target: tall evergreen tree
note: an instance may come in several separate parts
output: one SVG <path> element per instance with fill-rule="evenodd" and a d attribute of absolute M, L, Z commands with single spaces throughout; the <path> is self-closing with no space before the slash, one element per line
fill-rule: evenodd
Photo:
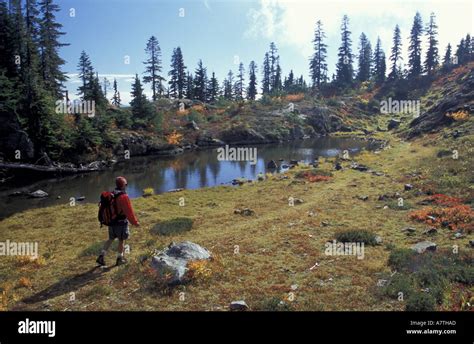
<path fill-rule="evenodd" d="M 465 42 L 464 38 L 463 37 L 457 47 L 456 53 L 455 53 L 457 61 L 457 64 L 462 64 L 466 61 L 468 49 L 467 51 L 467 45 Z"/>
<path fill-rule="evenodd" d="M 256 63 L 252 60 L 249 65 L 249 82 L 247 90 L 247 99 L 251 100 L 255 100 L 256 99 L 257 91 L 257 81 L 256 77 L 257 69 Z"/>
<path fill-rule="evenodd" d="M 15 48 L 18 47 L 18 35 L 19 31 L 18 27 L 15 27 L 13 15 L 10 14 L 6 2 L 2 1 L 0 5 L 0 69 L 3 69 L 4 75 L 12 81 L 19 78 L 19 69 L 17 64 L 15 63 L 16 57 L 19 53 Z M 15 86 L 15 82 L 8 82 L 8 85 Z"/>
<path fill-rule="evenodd" d="M 419 12 L 417 12 L 414 19 L 410 34 L 409 56 L 408 60 L 409 70 L 409 75 L 412 77 L 416 77 L 420 75 L 422 71 L 421 60 L 421 37 L 423 33 L 423 28 L 421 16 Z"/>
<path fill-rule="evenodd" d="M 279 62 L 278 50 L 275 43 L 271 41 L 270 46 L 269 54 L 270 74 L 270 91 L 273 92 L 277 87 L 278 80 L 277 79 L 277 69 Z M 281 82 L 281 73 L 280 75 L 280 84 Z"/>
<path fill-rule="evenodd" d="M 362 33 L 360 37 L 359 53 L 358 62 L 358 73 L 357 77 L 359 81 L 363 82 L 369 80 L 371 76 L 372 58 L 372 51 L 370 42 L 365 34 L 366 33 Z"/>
<path fill-rule="evenodd" d="M 351 85 L 353 80 L 353 57 L 351 48 L 352 42 L 350 36 L 351 32 L 349 30 L 349 19 L 347 15 L 344 15 L 341 26 L 341 45 L 339 49 L 338 56 L 338 61 L 336 67 L 336 75 L 337 83 L 341 86 L 345 87 Z"/>
<path fill-rule="evenodd" d="M 244 76 L 245 70 L 242 61 L 239 65 L 238 73 L 237 78 L 235 85 L 235 98 L 238 100 L 243 100 L 244 98 Z"/>
<path fill-rule="evenodd" d="M 265 55 L 265 56 L 263 64 L 262 77 L 262 94 L 270 94 L 271 80 L 270 71 L 271 73 L 270 66 L 270 60 L 268 52 Z"/>
<path fill-rule="evenodd" d="M 474 37 L 471 38 L 470 34 L 468 33 L 465 38 L 465 45 L 466 61 L 464 62 L 470 61 L 474 59 Z"/>
<path fill-rule="evenodd" d="M 118 80 L 114 79 L 113 86 L 114 93 L 112 99 L 112 104 L 115 106 L 119 107 L 121 106 L 121 102 L 120 93 L 118 90 L 117 81 Z"/>
<path fill-rule="evenodd" d="M 448 68 L 451 66 L 452 62 L 452 48 L 450 43 L 448 43 L 443 60 L 443 68 L 447 69 Z"/>
<path fill-rule="evenodd" d="M 148 58 L 144 63 L 146 67 L 145 70 L 143 80 L 146 83 L 151 83 L 152 95 L 152 100 L 157 100 L 163 93 L 163 88 L 162 81 L 165 79 L 160 75 L 162 68 L 161 53 L 161 49 L 158 41 L 155 36 L 151 36 L 147 42 L 145 50 Z"/>
<path fill-rule="evenodd" d="M 382 48 L 381 43 L 380 37 L 378 37 L 374 52 L 373 59 L 373 76 L 376 83 L 379 84 L 383 83 L 385 81 L 386 67 L 385 54 Z"/>
<path fill-rule="evenodd" d="M 274 84 L 272 90 L 272 92 L 278 92 L 282 90 L 282 73 L 281 68 L 279 62 L 279 58 L 278 58 L 275 71 Z"/>
<path fill-rule="evenodd" d="M 283 88 L 285 92 L 291 92 L 293 89 L 296 83 L 294 75 L 293 70 L 290 70 L 288 77 L 285 77 Z"/>
<path fill-rule="evenodd" d="M 207 94 L 208 100 L 210 103 L 214 103 L 218 98 L 219 94 L 219 84 L 214 72 L 212 73 L 212 77 L 209 79 L 208 86 Z"/>
<path fill-rule="evenodd" d="M 153 114 L 153 110 L 151 105 L 147 99 L 142 85 L 140 79 L 136 73 L 135 79 L 132 85 L 131 97 L 132 97 L 130 102 L 132 115 L 136 126 L 145 126 L 151 118 Z"/>
<path fill-rule="evenodd" d="M 194 98 L 204 102 L 207 100 L 207 93 L 206 95 L 207 87 L 207 71 L 205 67 L 203 65 L 202 60 L 199 60 L 197 68 L 196 68 L 193 82 L 194 84 L 194 88 L 193 95 L 194 93 Z"/>
<path fill-rule="evenodd" d="M 9 14 L 8 16 L 10 20 L 6 19 L 6 26 L 2 26 L 5 31 L 6 39 L 8 39 L 9 44 L 6 46 L 6 50 L 0 55 L 6 58 L 10 67 L 7 70 L 7 76 L 16 79 L 15 83 L 17 87 L 21 87 L 22 79 L 20 74 L 22 67 L 25 68 L 26 52 L 25 53 L 26 48 L 25 44 L 26 40 L 26 31 L 25 22 L 22 9 L 22 0 L 9 0 Z"/>
<path fill-rule="evenodd" d="M 79 60 L 78 69 L 79 73 L 79 77 L 81 81 L 82 85 L 78 87 L 78 91 L 79 91 L 78 95 L 81 95 L 82 99 L 86 99 L 90 94 L 91 87 L 90 82 L 90 78 L 91 72 L 93 75 L 93 68 L 89 57 L 85 51 L 82 51 Z"/>
<path fill-rule="evenodd" d="M 62 25 L 56 21 L 56 14 L 61 8 L 51 0 L 43 0 L 39 2 L 39 7 L 41 15 L 39 34 L 39 39 L 42 77 L 45 88 L 55 97 L 61 98 L 63 92 L 62 88 L 64 83 L 67 79 L 65 73 L 61 71 L 61 67 L 66 62 L 59 56 L 59 48 L 69 45 L 60 42 L 59 38 L 66 33 L 61 31 Z"/>
<path fill-rule="evenodd" d="M 394 30 L 393 41 L 390 58 L 391 64 L 391 70 L 389 74 L 388 78 L 392 80 L 397 79 L 399 78 L 401 73 L 400 70 L 399 63 L 402 59 L 401 50 L 402 45 L 400 29 L 397 23 Z"/>
<path fill-rule="evenodd" d="M 224 93 L 223 95 L 225 99 L 232 100 L 234 99 L 234 76 L 232 71 L 230 69 L 227 76 L 227 77 L 224 81 L 223 89 Z"/>
<path fill-rule="evenodd" d="M 169 72 L 170 79 L 169 82 L 169 91 L 171 97 L 180 99 L 184 96 L 184 92 L 186 87 L 186 66 L 185 68 L 182 52 L 180 47 L 173 49 L 171 61 L 171 68 Z"/>
<path fill-rule="evenodd" d="M 323 42 L 326 37 L 325 33 L 322 27 L 322 22 L 318 20 L 314 34 L 313 45 L 314 49 L 314 53 L 310 60 L 310 73 L 312 81 L 312 87 L 319 88 L 322 83 L 326 82 L 327 78 L 327 66 L 326 62 L 327 52 L 327 45 Z"/>
<path fill-rule="evenodd" d="M 437 66 L 439 62 L 438 50 L 437 29 L 438 28 L 435 22 L 435 14 L 431 13 L 429 22 L 426 28 L 426 34 L 428 42 L 428 49 L 426 55 L 424 66 L 425 70 L 428 74 L 432 74 Z"/>
<path fill-rule="evenodd" d="M 187 99 L 194 99 L 194 84 L 193 75 L 190 73 L 188 73 L 186 79 L 185 95 Z"/>

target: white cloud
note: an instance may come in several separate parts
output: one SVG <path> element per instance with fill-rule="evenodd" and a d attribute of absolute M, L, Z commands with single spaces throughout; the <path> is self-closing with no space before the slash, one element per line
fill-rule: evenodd
<path fill-rule="evenodd" d="M 439 50 L 442 57 L 447 44 L 457 45 L 460 39 L 469 31 L 472 35 L 473 15 L 473 6 L 472 1 L 466 0 L 442 1 L 374 0 L 351 1 L 347 0 L 330 1 L 326 0 L 295 0 L 291 1 L 281 0 L 260 0 L 257 6 L 249 10 L 248 15 L 249 26 L 245 34 L 248 38 L 273 40 L 280 46 L 295 49 L 306 59 L 312 54 L 312 45 L 313 33 L 316 21 L 321 20 L 327 35 L 329 66 L 332 70 L 340 40 L 340 26 L 342 15 L 347 14 L 350 19 L 350 28 L 352 32 L 353 52 L 357 52 L 359 34 L 364 30 L 374 46 L 376 38 L 380 36 L 387 58 L 389 57 L 394 25 L 399 24 L 402 33 L 404 62 L 407 63 L 408 36 L 416 10 L 421 12 L 424 26 L 428 20 L 431 12 L 436 14 L 439 36 Z"/>

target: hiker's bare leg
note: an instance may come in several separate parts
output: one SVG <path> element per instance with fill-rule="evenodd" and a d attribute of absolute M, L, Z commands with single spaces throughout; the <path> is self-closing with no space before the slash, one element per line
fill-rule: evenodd
<path fill-rule="evenodd" d="M 124 250 L 124 244 L 125 240 L 119 240 L 118 249 L 118 253 L 123 256 Z"/>
<path fill-rule="evenodd" d="M 103 251 L 101 252 L 106 252 L 109 248 L 111 245 L 113 241 L 114 240 L 110 240 L 110 239 L 106 241 L 103 247 Z"/>

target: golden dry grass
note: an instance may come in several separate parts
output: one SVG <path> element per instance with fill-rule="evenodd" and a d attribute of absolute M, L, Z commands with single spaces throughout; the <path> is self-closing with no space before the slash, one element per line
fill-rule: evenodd
<path fill-rule="evenodd" d="M 285 302 L 293 310 L 402 310 L 405 303 L 376 297 L 376 284 L 382 274 L 387 272 L 388 245 L 407 247 L 426 238 L 421 233 L 425 226 L 410 221 L 407 210 L 384 209 L 385 203 L 377 200 L 379 195 L 399 192 L 413 205 L 422 198 L 413 191 L 403 192 L 403 186 L 407 181 L 416 185 L 417 180 L 407 179 L 406 175 L 414 170 L 422 171 L 428 179 L 431 168 L 420 164 L 435 160 L 439 145 L 423 145 L 420 140 L 409 143 L 383 133 L 390 141 L 389 148 L 378 153 L 365 153 L 355 158 L 359 163 L 368 164 L 373 170 L 385 172 L 385 177 L 348 169 L 349 162 L 343 162 L 343 171 L 333 171 L 333 162 L 329 159 L 321 165 L 320 170 L 333 172 L 332 180 L 318 183 L 292 183 L 294 172 L 289 172 L 290 179 L 282 179 L 278 176 L 238 187 L 225 186 L 158 195 L 132 200 L 142 224 L 141 228 L 131 228 L 129 264 L 104 272 L 96 271 L 88 272 L 95 264 L 95 256 L 81 256 L 81 252 L 106 238 L 106 230 L 99 228 L 96 217 L 97 205 L 91 204 L 34 209 L 14 215 L 0 222 L 0 238 L 17 241 L 38 241 L 41 262 L 21 261 L 12 257 L 1 257 L 0 271 L 3 308 L 11 309 L 100 310 L 226 310 L 230 301 L 244 299 L 252 309 L 261 309 L 268 299 L 276 298 Z M 166 293 L 151 290 L 146 282 L 150 278 L 148 266 L 139 264 L 139 258 L 155 249 L 187 239 L 209 249 L 217 259 L 204 266 L 197 262 L 193 267 L 197 277 L 191 284 L 178 287 Z M 384 245 L 365 247 L 365 259 L 358 260 L 355 256 L 328 256 L 324 254 L 326 241 L 334 239 L 335 232 L 347 229 L 362 229 L 374 232 L 383 238 Z M 149 231 L 159 221 L 170 220 L 178 217 L 188 217 L 194 220 L 192 230 L 170 236 L 158 236 Z M 452 247 L 449 233 L 442 232 L 435 239 L 439 247 Z M 234 215 L 234 209 L 248 207 L 256 212 L 253 216 Z M 409 237 L 400 231 L 407 226 L 418 228 L 417 234 Z M 28 278 L 29 288 L 14 288 L 19 278 Z M 289 206 L 288 197 L 304 199 L 302 204 Z M 462 248 L 470 239 L 466 237 L 455 242 Z M 186 206 L 180 206 L 179 197 L 184 197 Z M 358 200 L 359 195 L 369 196 L 367 201 Z M 111 252 L 108 256 L 109 261 L 116 256 Z M 36 295 L 32 302 L 25 299 Z M 72 291 L 75 301 L 70 301 Z M 291 285 L 299 285 L 292 291 Z"/>

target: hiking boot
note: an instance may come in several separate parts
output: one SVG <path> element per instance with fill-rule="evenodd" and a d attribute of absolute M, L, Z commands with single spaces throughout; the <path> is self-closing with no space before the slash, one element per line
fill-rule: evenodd
<path fill-rule="evenodd" d="M 127 260 L 123 257 L 117 257 L 116 264 L 117 266 L 122 265 L 127 263 Z"/>
<path fill-rule="evenodd" d="M 101 265 L 99 266 L 104 266 L 106 265 L 104 257 L 105 256 L 101 254 L 101 256 L 100 254 L 96 260 L 97 264 Z"/>

